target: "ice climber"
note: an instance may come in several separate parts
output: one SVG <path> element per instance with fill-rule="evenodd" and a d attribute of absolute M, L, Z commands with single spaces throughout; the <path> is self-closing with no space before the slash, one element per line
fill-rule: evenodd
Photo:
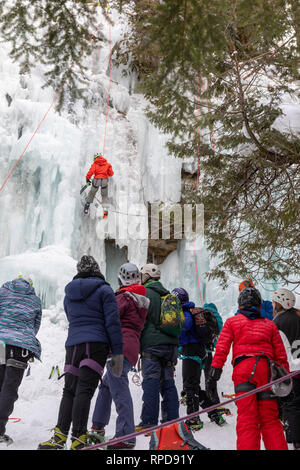
<path fill-rule="evenodd" d="M 87 197 L 86 202 L 84 209 L 84 213 L 88 213 L 90 205 L 94 200 L 96 194 L 99 188 L 101 188 L 102 202 L 104 205 L 104 219 L 107 215 L 107 210 L 105 206 L 108 202 L 108 178 L 113 176 L 114 172 L 110 163 L 99 153 L 94 155 L 94 161 L 86 175 L 86 183 L 91 184 L 91 188 Z M 92 176 L 94 178 L 91 180 Z"/>
<path fill-rule="evenodd" d="M 209 374 L 208 387 L 208 393 L 211 386 L 214 390 L 215 383 L 220 377 L 229 352 L 232 345 L 233 380 L 236 396 L 259 387 L 269 382 L 270 373 L 270 360 L 274 360 L 283 366 L 289 371 L 288 361 L 284 346 L 278 330 L 274 322 L 262 317 L 260 313 L 260 309 L 262 302 L 261 296 L 258 290 L 252 287 L 247 287 L 240 292 L 238 299 L 239 309 L 238 314 L 226 320 L 218 340 Z M 261 436 L 266 450 L 289 450 L 284 434 L 283 427 L 278 415 L 277 397 L 272 393 L 271 388 L 252 395 L 236 401 L 237 409 L 237 421 L 236 425 L 237 441 L 237 450 L 260 450 Z"/>
<path fill-rule="evenodd" d="M 118 277 L 119 288 L 116 292 L 116 298 L 120 314 L 122 328 L 124 348 L 124 358 L 122 374 L 120 378 L 114 377 L 108 362 L 107 371 L 103 378 L 99 388 L 99 393 L 96 402 L 92 418 L 93 425 L 91 434 L 95 436 L 95 441 L 105 433 L 105 427 L 109 424 L 111 413 L 112 400 L 114 402 L 117 414 L 115 438 L 130 434 L 135 432 L 133 403 L 130 391 L 128 377 L 128 372 L 137 364 L 140 346 L 140 336 L 144 325 L 150 302 L 146 296 L 146 288 L 140 284 L 141 280 L 141 276 L 137 266 L 131 263 L 125 263 L 120 267 Z M 129 449 L 135 447 L 136 439 L 132 439 L 114 444 L 108 445 L 108 449 Z"/>
<path fill-rule="evenodd" d="M 39 330 L 41 322 L 42 310 L 40 298 L 36 296 L 32 281 L 29 277 L 22 276 L 11 281 L 4 283 L 0 289 L 0 339 L 4 344 L 0 368 L 0 442 L 12 443 L 12 439 L 5 434 L 6 425 L 11 414 L 14 408 L 14 404 L 18 398 L 18 390 L 23 378 L 25 370 L 28 366 L 28 362 L 35 358 L 40 359 L 41 351 L 41 346 L 36 336 Z"/>
<path fill-rule="evenodd" d="M 64 373 L 64 387 L 59 409 L 58 417 L 53 436 L 47 441 L 39 444 L 38 450 L 60 450 L 65 449 L 70 428 L 72 423 L 71 444 L 71 450 L 79 450 L 89 445 L 87 427 L 91 400 L 102 376 L 106 361 L 111 352 L 110 367 L 113 375 L 120 378 L 123 367 L 123 343 L 120 319 L 117 302 L 113 290 L 105 280 L 95 259 L 91 256 L 83 255 L 77 265 L 78 273 L 65 288 L 64 307 L 69 324 L 67 339 L 65 344 L 66 350 Z"/>

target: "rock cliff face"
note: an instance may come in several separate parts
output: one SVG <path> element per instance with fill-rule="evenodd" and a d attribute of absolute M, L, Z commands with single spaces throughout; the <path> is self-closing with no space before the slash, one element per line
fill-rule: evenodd
<path fill-rule="evenodd" d="M 149 239 L 148 246 L 148 262 L 157 264 L 161 264 L 167 257 L 171 253 L 177 249 L 178 240 L 171 239 L 169 240 L 161 240 Z"/>
<path fill-rule="evenodd" d="M 169 221 L 170 236 L 167 240 L 163 238 L 162 229 L 162 221 L 160 218 L 159 227 L 159 236 L 155 238 L 152 236 L 150 228 L 151 227 L 150 212 L 150 207 L 149 210 L 149 228 L 148 251 L 147 261 L 153 263 L 160 264 L 167 258 L 170 253 L 177 250 L 179 240 L 183 239 L 184 233 L 183 220 L 180 228 L 178 225 L 174 225 L 174 218 L 170 213 L 170 223 Z M 181 176 L 182 187 L 181 200 L 179 204 L 183 205 L 187 200 L 187 194 L 190 194 L 193 188 L 196 188 L 196 184 L 197 174 L 186 171 L 182 167 Z"/>

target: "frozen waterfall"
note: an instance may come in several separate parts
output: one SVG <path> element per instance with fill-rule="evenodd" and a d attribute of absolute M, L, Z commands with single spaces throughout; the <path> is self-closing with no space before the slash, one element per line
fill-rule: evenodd
<path fill-rule="evenodd" d="M 65 285 L 75 275 L 77 259 L 84 253 L 92 254 L 98 261 L 109 282 L 116 288 L 117 268 L 127 259 L 141 267 L 147 260 L 148 234 L 148 203 L 177 203 L 181 196 L 181 172 L 182 162 L 169 155 L 165 144 L 167 137 L 154 128 L 145 115 L 146 102 L 142 95 L 133 93 L 134 76 L 123 76 L 121 69 L 112 68 L 109 114 L 107 124 L 105 118 L 109 84 L 108 69 L 108 44 L 101 49 L 97 48 L 88 60 L 90 84 L 87 108 L 80 103 L 72 104 L 59 115 L 52 108 L 1 192 L 0 230 L 1 234 L 0 253 L 0 284 L 21 274 L 30 275 L 46 309 L 54 305 L 61 306 Z M 42 89 L 43 71 L 39 65 L 31 75 L 20 75 L 17 65 L 12 63 L 8 55 L 8 49 L 5 44 L 0 51 L 0 136 L 0 178 L 1 184 L 9 174 L 53 100 L 53 92 L 49 89 Z M 106 138 L 104 155 L 112 165 L 115 173 L 109 184 L 110 210 L 109 218 L 103 221 L 101 203 L 96 201 L 87 217 L 83 213 L 79 192 L 94 153 L 102 150 L 104 134 Z M 162 264 L 162 280 L 169 289 L 181 285 L 187 289 L 196 303 L 200 303 L 194 252 L 186 249 L 186 240 L 179 240 L 177 249 Z M 200 288 L 205 301 L 215 303 L 225 317 L 235 308 L 238 280 L 234 280 L 230 289 L 223 291 L 216 282 L 208 282 L 204 275 L 211 263 L 209 253 L 202 247 L 196 252 Z M 118 41 L 126 25 L 115 17 L 111 41 Z M 103 22 L 103 33 L 107 34 L 108 25 Z"/>

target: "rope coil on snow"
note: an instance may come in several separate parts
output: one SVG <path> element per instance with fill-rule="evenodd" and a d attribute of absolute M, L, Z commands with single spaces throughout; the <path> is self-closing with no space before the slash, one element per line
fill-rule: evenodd
<path fill-rule="evenodd" d="M 7 419 L 12 423 L 17 423 L 21 421 L 21 419 L 20 418 L 16 418 L 12 417 Z"/>

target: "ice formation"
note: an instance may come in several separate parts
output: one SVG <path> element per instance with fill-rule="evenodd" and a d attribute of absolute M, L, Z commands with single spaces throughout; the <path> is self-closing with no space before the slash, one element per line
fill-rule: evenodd
<path fill-rule="evenodd" d="M 149 122 L 145 114 L 146 103 L 143 95 L 133 93 L 135 78 L 132 74 L 124 76 L 121 68 L 112 67 L 110 83 L 108 74 L 109 46 L 97 47 L 87 62 L 89 69 L 89 105 L 85 108 L 82 103 L 72 103 L 59 115 L 52 107 L 32 140 L 33 135 L 55 96 L 50 89 L 42 89 L 43 71 L 39 66 L 29 75 L 20 75 L 17 64 L 12 63 L 8 56 L 8 45 L 4 44 L 0 52 L 0 179 L 3 183 L 30 140 L 30 144 L 1 191 L 0 229 L 1 233 L 0 256 L 0 283 L 23 273 L 31 274 L 44 306 L 48 307 L 62 301 L 65 285 L 76 272 L 76 262 L 83 253 L 90 253 L 97 259 L 112 286 L 116 288 L 116 270 L 127 259 L 140 266 L 147 260 L 148 203 L 175 203 L 180 200 L 182 162 L 169 154 L 165 145 L 168 136 L 164 135 Z M 213 261 L 203 246 L 196 252 L 199 286 L 196 274 L 195 252 L 186 249 L 186 240 L 178 242 L 178 249 L 169 255 L 162 265 L 162 279 L 168 288 L 183 285 L 189 290 L 196 303 L 200 302 L 200 292 L 204 301 L 215 302 L 225 316 L 231 312 L 236 303 L 238 279 L 233 279 L 230 288 L 224 291 L 214 282 L 208 282 L 204 275 Z M 102 207 L 98 200 L 91 208 L 90 216 L 84 216 L 79 192 L 95 152 L 102 151 L 116 172 L 109 185 L 110 213 L 108 220 L 102 220 Z M 112 12 L 114 23 L 111 31 L 112 45 L 121 37 L 127 23 Z M 102 31 L 108 36 L 108 25 L 103 18 Z M 106 117 L 108 92 L 110 88 L 110 96 L 107 122 Z"/>

